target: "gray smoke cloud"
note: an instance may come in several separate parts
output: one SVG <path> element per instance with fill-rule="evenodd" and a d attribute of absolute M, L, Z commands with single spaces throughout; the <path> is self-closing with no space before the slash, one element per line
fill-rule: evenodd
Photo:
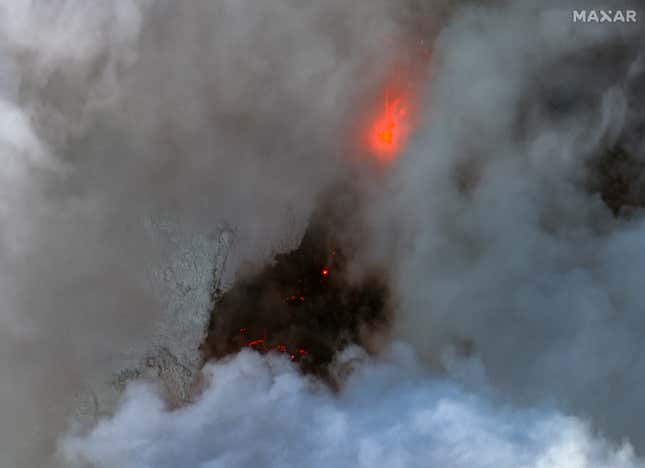
<path fill-rule="evenodd" d="M 0 225 L 0 323 L 0 466 L 53 466 L 53 452 L 62 466 L 132 467 L 187 466 L 573 466 L 638 467 L 645 436 L 637 416 L 643 405 L 638 393 L 645 373 L 641 363 L 640 279 L 644 268 L 641 211 L 617 218 L 588 183 L 595 157 L 620 141 L 638 161 L 643 160 L 639 84 L 642 78 L 641 37 L 637 27 L 620 24 L 572 24 L 571 9 L 589 2 L 409 2 L 324 0 L 311 5 L 293 0 L 237 2 L 124 0 L 96 3 L 77 0 L 0 1 Z M 398 294 L 397 339 L 410 343 L 423 360 L 397 347 L 380 361 L 360 359 L 341 394 L 331 394 L 278 358 L 243 353 L 227 362 L 210 364 L 204 370 L 204 389 L 193 404 L 170 411 L 156 386 L 131 383 L 119 408 L 88 432 L 82 427 L 61 439 L 87 376 L 109 376 L 118 370 L 121 354 L 151 341 L 168 297 L 150 285 L 156 269 L 171 254 L 149 219 L 167 219 L 197 239 L 231 226 L 237 240 L 227 266 L 228 282 L 248 263 L 262 265 L 274 250 L 297 240 L 319 194 L 349 175 L 367 193 L 365 259 L 386 263 Z M 356 122 L 406 41 L 437 34 L 423 118 L 406 153 L 375 183 L 350 152 Z M 210 261 L 208 248 L 196 247 L 192 254 L 204 265 Z M 444 374 L 429 374 L 428 362 Z"/>
<path fill-rule="evenodd" d="M 642 35 L 638 27 L 621 24 L 574 24 L 570 10 L 586 6 L 583 2 L 516 2 L 464 9 L 441 33 L 437 43 L 439 69 L 431 84 L 428 123 L 401 162 L 394 186 L 401 188 L 383 202 L 395 214 L 380 225 L 381 231 L 394 224 L 403 233 L 395 263 L 401 309 L 397 336 L 412 343 L 424 357 L 476 388 L 483 378 L 518 404 L 552 402 L 560 409 L 591 420 L 594 428 L 616 440 L 629 439 L 641 451 L 645 445 L 645 433 L 637 415 L 644 409 L 640 391 L 644 379 L 641 277 L 644 273 L 643 210 L 637 206 L 617 217 L 589 183 L 598 157 L 619 144 L 637 161 L 643 161 L 642 101 L 637 90 L 642 84 Z M 480 360 L 479 372 L 471 376 L 460 363 L 464 360 Z"/>
<path fill-rule="evenodd" d="M 4 0 L 0 4 L 0 153 L 3 163 L 0 172 L 0 289 L 2 296 L 0 343 L 0 466 L 52 466 L 49 457 L 75 406 L 75 397 L 88 378 L 110 379 L 126 354 L 135 352 L 156 335 L 167 295 L 152 286 L 158 265 L 168 261 L 168 243 L 153 232 L 168 219 L 190 237 L 211 236 L 224 226 L 236 233 L 235 248 L 228 259 L 227 272 L 232 278 L 242 264 L 263 264 L 274 250 L 298 238 L 318 194 L 350 170 L 350 159 L 346 157 L 347 124 L 388 68 L 389 56 L 404 29 L 384 1 L 343 2 L 332 0 L 307 5 L 291 0 L 268 2 L 123 0 L 96 3 L 77 0 L 23 1 Z M 211 261 L 209 249 L 198 250 L 192 254 L 200 265 Z M 197 281 L 204 288 L 195 307 L 203 307 L 209 281 Z M 201 266 L 196 275 L 210 275 Z M 177 254 L 187 247 L 181 240 Z"/>

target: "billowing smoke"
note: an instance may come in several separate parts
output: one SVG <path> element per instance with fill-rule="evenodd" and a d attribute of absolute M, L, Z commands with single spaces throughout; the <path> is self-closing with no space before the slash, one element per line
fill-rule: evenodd
<path fill-rule="evenodd" d="M 272 357 L 266 359 L 245 350 L 231 361 L 208 366 L 205 370 L 211 386 L 196 404 L 170 413 L 153 389 L 145 386 L 131 386 L 116 417 L 102 423 L 85 439 L 70 438 L 65 441 L 64 454 L 72 466 L 139 468 L 191 466 L 229 468 L 256 466 L 277 467 L 312 467 L 419 468 L 434 466 L 462 468 L 513 467 L 629 468 L 639 466 L 629 447 L 614 445 L 593 437 L 586 425 L 575 419 L 546 410 L 519 410 L 467 393 L 460 387 L 430 374 L 420 366 L 406 347 L 396 346 L 391 354 L 378 362 L 370 362 L 352 348 L 340 357 L 338 365 L 353 366 L 353 373 L 339 397 L 296 373 L 285 358 Z"/>
<path fill-rule="evenodd" d="M 53 466 L 53 454 L 64 467 L 427 466 L 638 466 L 645 435 L 637 416 L 644 408 L 638 391 L 644 379 L 640 283 L 645 269 L 643 207 L 642 36 L 636 25 L 572 23 L 571 10 L 587 2 L 319 1 L 155 1 L 5 0 L 0 3 L 0 158 L 0 289 L 3 298 L 0 316 L 0 466 Z M 350 180 L 362 208 L 350 213 L 352 232 L 334 233 L 358 248 L 351 268 L 384 271 L 394 298 L 396 339 L 410 343 L 368 358 L 352 347 L 329 368 L 343 384 L 335 393 L 314 377 L 303 377 L 285 356 L 260 356 L 248 350 L 202 367 L 198 350 L 215 286 L 227 289 L 239 276 L 267 265 L 273 254 L 298 245 L 321 194 Z M 356 145 L 360 124 L 393 70 L 418 45 L 432 56 L 422 93 L 415 84 L 416 131 L 402 153 L 385 167 L 372 168 Z M 71 418 L 89 382 L 100 388 L 115 383 L 126 389 L 119 406 L 104 405 L 101 391 L 91 394 L 96 415 L 89 423 Z M 162 388 L 169 380 L 184 385 L 180 392 Z M 143 375 L 138 359 L 160 375 Z"/>
<path fill-rule="evenodd" d="M 226 262 L 231 279 L 242 264 L 262 264 L 280 246 L 298 241 L 318 193 L 347 173 L 350 159 L 345 156 L 348 122 L 385 71 L 402 30 L 384 2 L 365 1 L 350 5 L 334 0 L 308 5 L 289 0 L 272 2 L 204 1 L 189 2 L 121 0 L 98 3 L 73 0 L 36 1 L 8 0 L 0 3 L 0 92 L 0 151 L 2 162 L 0 190 L 2 325 L 0 332 L 1 415 L 0 466 L 52 466 L 42 458 L 51 453 L 87 381 L 102 383 L 130 375 L 135 357 L 144 358 L 152 345 L 168 348 L 163 320 L 179 321 L 170 334 L 186 343 L 185 360 L 171 349 L 167 362 L 177 358 L 180 372 L 195 372 L 202 322 L 191 317 L 206 310 L 217 249 L 212 244 L 233 232 L 235 246 Z"/>
<path fill-rule="evenodd" d="M 639 389 L 645 377 L 643 363 L 642 278 L 644 270 L 642 173 L 643 149 L 642 102 L 642 34 L 630 25 L 572 23 L 570 14 L 575 4 L 520 4 L 466 9 L 442 31 L 437 44 L 442 67 L 433 80 L 428 126 L 402 161 L 397 177 L 401 188 L 392 204 L 395 219 L 406 225 L 396 274 L 402 310 L 398 333 L 428 359 L 469 381 L 460 369 L 459 357 L 480 360 L 489 382 L 516 403 L 554 402 L 559 408 L 591 420 L 594 428 L 618 441 L 626 437 L 640 449 L 645 448 L 645 432 L 637 415 L 644 409 Z"/>

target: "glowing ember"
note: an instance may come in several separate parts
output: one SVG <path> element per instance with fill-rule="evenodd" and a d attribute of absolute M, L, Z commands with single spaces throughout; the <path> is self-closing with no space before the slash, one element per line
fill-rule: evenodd
<path fill-rule="evenodd" d="M 370 149 L 381 161 L 386 162 L 393 160 L 402 149 L 405 144 L 410 132 L 409 114 L 408 107 L 404 101 L 403 97 L 399 97 L 392 99 L 389 94 L 385 97 L 384 107 L 381 112 L 373 122 L 370 129 L 369 142 Z"/>
<path fill-rule="evenodd" d="M 298 348 L 296 352 L 291 352 L 287 344 L 278 344 L 274 347 L 267 346 L 267 340 L 262 338 L 249 341 L 246 340 L 246 336 L 247 328 L 243 326 L 240 330 L 240 341 L 242 346 L 251 348 L 261 352 L 268 352 L 272 351 L 289 355 L 291 361 L 300 360 L 310 354 L 304 348 Z M 300 298 L 304 301 L 304 296 Z M 264 333 L 266 336 L 266 329 Z"/>
<path fill-rule="evenodd" d="M 305 297 L 301 295 L 300 296 L 296 295 L 292 295 L 284 298 L 284 302 L 287 304 L 292 305 L 297 305 L 302 303 L 305 301 Z"/>
<path fill-rule="evenodd" d="M 323 275 L 321 276 L 327 277 L 329 274 L 329 270 L 325 268 L 326 269 L 323 269 L 321 273 Z"/>

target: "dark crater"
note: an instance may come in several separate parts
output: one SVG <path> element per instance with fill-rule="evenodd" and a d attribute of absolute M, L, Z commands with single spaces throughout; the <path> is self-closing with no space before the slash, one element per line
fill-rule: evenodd
<path fill-rule="evenodd" d="M 358 278 L 350 278 L 349 269 L 352 247 L 342 246 L 336 233 L 339 227 L 337 210 L 329 204 L 315 214 L 297 248 L 289 252 L 276 255 L 273 262 L 256 273 L 239 278 L 229 290 L 216 296 L 209 326 L 202 350 L 205 359 L 221 358 L 249 347 L 262 353 L 273 352 L 284 353 L 305 372 L 329 379 L 329 365 L 338 351 L 351 344 L 357 344 L 372 352 L 376 336 L 384 337 L 391 321 L 388 287 L 383 275 L 376 272 L 365 274 Z"/>

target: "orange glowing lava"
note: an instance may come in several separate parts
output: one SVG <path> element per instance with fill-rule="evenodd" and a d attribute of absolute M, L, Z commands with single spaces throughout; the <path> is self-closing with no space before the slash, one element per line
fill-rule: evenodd
<path fill-rule="evenodd" d="M 266 346 L 266 339 L 258 339 L 246 342 L 246 334 L 247 328 L 245 327 L 240 328 L 240 337 L 242 346 L 251 348 L 265 352 L 276 351 L 279 353 L 288 354 L 291 361 L 299 360 L 309 355 L 309 354 L 304 348 L 298 348 L 295 352 L 291 352 L 286 344 L 279 344 L 272 348 Z M 266 329 L 263 334 L 266 336 Z M 304 301 L 304 296 L 300 298 Z"/>
<path fill-rule="evenodd" d="M 399 56 L 391 66 L 391 70 L 379 87 L 380 91 L 374 96 L 376 100 L 372 107 L 367 108 L 361 134 L 364 147 L 371 160 L 381 165 L 386 165 L 394 161 L 404 152 L 410 138 L 420 123 L 420 102 L 423 95 L 422 88 L 431 77 L 432 71 L 431 65 L 432 53 L 426 40 L 422 38 L 415 43 L 404 47 L 397 52 Z"/>
<path fill-rule="evenodd" d="M 376 158 L 382 162 L 389 162 L 395 159 L 405 146 L 411 130 L 409 106 L 404 95 L 393 97 L 387 92 L 383 106 L 372 121 L 369 132 L 369 148 Z"/>

